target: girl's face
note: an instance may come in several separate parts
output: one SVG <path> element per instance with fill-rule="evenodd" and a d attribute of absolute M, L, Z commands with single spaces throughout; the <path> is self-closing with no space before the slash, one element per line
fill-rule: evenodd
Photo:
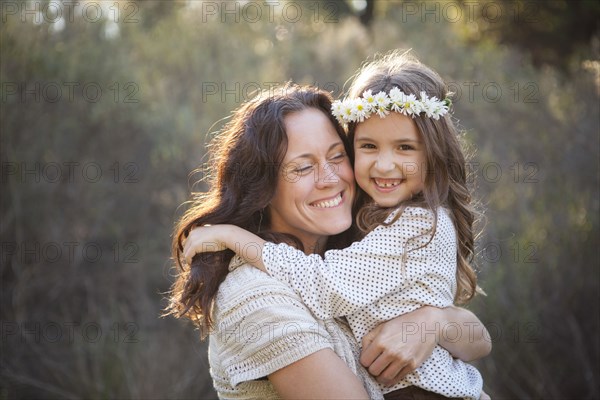
<path fill-rule="evenodd" d="M 342 141 L 331 122 L 321 110 L 310 108 L 288 115 L 284 120 L 288 141 L 288 147 L 279 174 L 276 192 L 270 203 L 271 229 L 280 232 L 293 234 L 301 240 L 307 252 L 313 252 L 317 246 L 322 246 L 329 236 L 343 232 L 350 227 L 352 221 L 351 208 L 355 193 L 355 185 L 352 169 Z"/>
<path fill-rule="evenodd" d="M 410 199 L 423 190 L 426 171 L 427 171 L 425 149 L 415 122 L 410 117 L 394 112 L 383 118 L 374 115 L 365 121 L 357 125 L 354 138 L 355 160 L 355 172 L 357 184 L 381 207 L 392 207 L 397 206 L 402 202 Z"/>

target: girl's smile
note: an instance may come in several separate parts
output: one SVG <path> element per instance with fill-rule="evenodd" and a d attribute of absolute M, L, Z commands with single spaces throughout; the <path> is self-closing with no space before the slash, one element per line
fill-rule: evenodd
<path fill-rule="evenodd" d="M 393 179 L 377 178 L 373 178 L 374 181 L 377 189 L 381 191 L 386 192 L 394 190 L 405 180 L 401 179 Z"/>

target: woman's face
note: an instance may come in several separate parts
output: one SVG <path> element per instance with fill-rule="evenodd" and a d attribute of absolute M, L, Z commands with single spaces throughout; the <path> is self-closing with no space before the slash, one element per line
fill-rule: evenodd
<path fill-rule="evenodd" d="M 310 108 L 288 115 L 284 121 L 288 142 L 288 147 L 279 174 L 276 192 L 270 203 L 271 229 L 275 231 L 292 234 L 299 238 L 304 245 L 306 252 L 314 252 L 317 246 L 322 246 L 329 236 L 343 232 L 350 227 L 352 220 L 351 210 L 355 192 L 354 176 L 343 143 L 331 122 L 321 110 Z"/>

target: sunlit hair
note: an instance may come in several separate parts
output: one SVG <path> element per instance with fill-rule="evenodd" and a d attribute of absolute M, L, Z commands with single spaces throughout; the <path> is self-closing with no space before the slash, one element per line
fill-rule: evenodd
<path fill-rule="evenodd" d="M 212 308 L 219 286 L 227 276 L 229 263 L 234 254 L 231 250 L 196 255 L 190 268 L 182 257 L 183 243 L 192 228 L 207 224 L 234 224 L 273 242 L 286 242 L 302 249 L 302 243 L 293 236 L 269 231 L 271 221 L 267 206 L 275 194 L 281 164 L 287 151 L 288 142 L 284 121 L 287 115 L 311 108 L 321 110 L 331 122 L 349 153 L 350 149 L 344 130 L 330 113 L 332 99 L 330 94 L 315 88 L 288 84 L 262 93 L 238 108 L 230 120 L 208 146 L 210 157 L 208 170 L 214 172 L 208 179 L 210 191 L 194 195 L 191 205 L 175 226 L 172 244 L 172 255 L 177 268 L 177 277 L 171 289 L 166 314 L 189 318 L 200 328 L 204 337 L 213 325 Z"/>
<path fill-rule="evenodd" d="M 423 192 L 399 206 L 404 208 L 409 205 L 420 205 L 435 211 L 440 206 L 448 207 L 458 235 L 457 274 L 457 288 L 455 303 L 465 303 L 472 298 L 477 290 L 477 278 L 472 265 L 474 261 L 474 224 L 476 215 L 467 183 L 466 161 L 458 133 L 451 119 L 451 114 L 447 114 L 438 120 L 421 115 L 413 119 L 424 144 L 427 165 Z M 382 91 L 389 93 L 395 86 L 408 95 L 413 94 L 418 97 L 421 91 L 425 91 L 428 96 L 435 96 L 439 99 L 447 98 L 448 90 L 442 78 L 434 71 L 420 62 L 408 52 L 402 53 L 395 51 L 365 64 L 354 78 L 349 90 L 349 98 L 355 98 L 370 90 L 374 93 Z M 359 190 L 359 202 L 360 210 L 357 216 L 357 225 L 365 233 L 382 224 L 393 209 L 383 209 L 374 204 L 364 191 Z M 349 140 L 353 144 L 357 123 L 350 123 L 348 127 Z M 437 227 L 437 214 L 435 212 L 434 229 L 431 233 L 431 240 Z M 396 219 L 400 217 L 403 212 L 398 212 Z"/>

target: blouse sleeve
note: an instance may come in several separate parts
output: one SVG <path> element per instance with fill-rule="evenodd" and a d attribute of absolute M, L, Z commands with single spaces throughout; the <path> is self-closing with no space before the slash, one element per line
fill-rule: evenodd
<path fill-rule="evenodd" d="M 216 325 L 211 335 L 211 340 L 218 351 L 217 357 L 224 374 L 234 386 L 240 383 L 262 378 L 307 356 L 325 348 L 333 349 L 332 340 L 322 321 L 318 321 L 302 303 L 300 298 L 289 288 L 260 271 L 248 266 L 235 271 L 233 279 L 226 280 L 221 286 L 217 299 L 214 313 Z"/>
<path fill-rule="evenodd" d="M 426 248 L 431 239 L 434 220 L 434 213 L 423 208 L 407 207 L 400 218 L 389 226 L 381 225 L 369 233 L 360 241 L 345 249 L 327 251 L 323 257 L 316 255 L 307 255 L 289 245 L 268 243 L 263 247 L 263 262 L 269 274 L 288 285 L 298 292 L 305 303 L 318 318 L 324 319 L 349 315 L 376 301 L 393 290 L 401 288 L 412 281 L 426 270 L 428 261 L 425 255 L 433 250 Z"/>

